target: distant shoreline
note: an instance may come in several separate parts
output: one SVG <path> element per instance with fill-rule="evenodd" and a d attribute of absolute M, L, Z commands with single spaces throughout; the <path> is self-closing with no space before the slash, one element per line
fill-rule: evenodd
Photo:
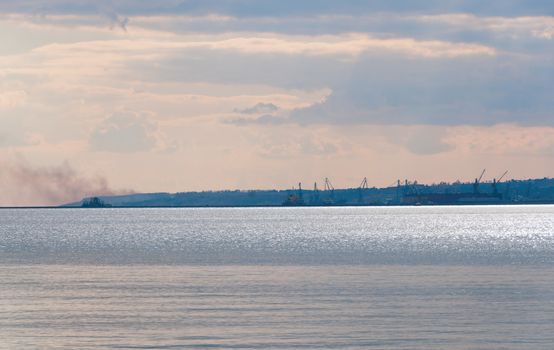
<path fill-rule="evenodd" d="M 295 206 L 273 205 L 262 205 L 256 206 L 252 205 L 238 206 L 115 206 L 109 207 L 91 208 L 76 206 L 10 206 L 0 207 L 0 210 L 15 209 L 80 209 L 84 210 L 91 209 L 146 209 L 150 208 L 155 209 L 200 209 L 204 208 L 208 209 L 241 208 L 318 208 L 342 208 L 365 207 L 377 207 L 381 208 L 394 207 L 459 207 L 482 206 L 522 206 L 545 205 L 554 205 L 554 201 L 545 201 L 543 202 L 523 202 L 493 203 L 441 204 L 423 204 L 419 205 L 405 204 L 377 205 L 377 204 L 350 205 L 309 205 Z"/>
<path fill-rule="evenodd" d="M 79 201 L 59 205 L 65 207 L 118 207 L 197 208 L 210 207 L 217 208 L 238 207 L 318 207 L 369 206 L 367 207 L 426 205 L 464 205 L 541 204 L 554 204 L 554 179 L 544 178 L 540 179 L 497 181 L 483 183 L 478 181 L 471 183 L 443 183 L 427 185 L 409 181 L 399 182 L 395 185 L 383 188 L 369 187 L 364 183 L 357 188 L 336 189 L 329 185 L 321 189 L 315 184 L 311 189 L 303 189 L 300 183 L 296 188 L 281 190 L 250 190 L 185 192 L 169 193 L 165 192 L 85 197 Z"/>
<path fill-rule="evenodd" d="M 5 206 L 0 208 L 43 208 L 47 209 L 60 208 L 231 208 L 320 207 L 397 207 L 420 206 L 519 205 L 545 205 L 554 204 L 554 178 L 498 181 L 482 183 L 477 180 L 473 183 L 443 183 L 427 185 L 408 181 L 384 188 L 368 187 L 362 183 L 359 188 L 336 189 L 328 186 L 321 190 L 314 184 L 313 189 L 303 189 L 300 183 L 297 188 L 281 190 L 234 190 L 169 193 L 165 192 L 124 194 L 118 195 L 101 195 L 86 197 L 78 201 L 56 205 Z"/>

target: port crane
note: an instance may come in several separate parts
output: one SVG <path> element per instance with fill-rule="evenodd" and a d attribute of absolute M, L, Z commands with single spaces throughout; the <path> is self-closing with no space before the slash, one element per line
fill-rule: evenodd
<path fill-rule="evenodd" d="M 501 176 L 496 182 L 500 182 L 508 173 L 508 171 L 505 171 Z"/>
<path fill-rule="evenodd" d="M 475 194 L 479 193 L 479 184 L 480 184 L 483 177 L 486 171 L 486 167 L 482 172 L 479 178 L 476 178 L 474 183 L 473 185 L 473 189 Z"/>
<path fill-rule="evenodd" d="M 334 194 L 334 186 L 333 186 L 328 178 L 325 178 L 325 182 L 324 189 L 326 191 L 330 191 L 333 196 Z"/>
<path fill-rule="evenodd" d="M 493 193 L 495 194 L 499 193 L 498 192 L 497 184 L 501 182 L 504 177 L 508 174 L 508 171 L 506 171 L 499 177 L 498 181 L 497 179 L 493 179 L 493 185 L 492 183 L 493 189 Z"/>
<path fill-rule="evenodd" d="M 325 199 L 324 204 L 325 204 L 329 205 L 334 204 L 335 200 L 334 199 L 334 187 L 331 183 L 329 179 L 326 176 L 324 184 L 324 190 L 329 193 L 329 197 Z"/>
<path fill-rule="evenodd" d="M 283 205 L 288 206 L 300 206 L 305 205 L 305 203 L 303 197 L 302 185 L 300 182 L 298 185 L 298 189 L 295 194 L 295 188 L 293 187 L 292 191 L 289 195 L 287 199 L 283 204 Z"/>
<path fill-rule="evenodd" d="M 317 184 L 317 182 L 314 182 L 313 192 L 312 195 L 311 200 L 311 204 L 318 204 L 320 201 L 319 190 Z"/>
<path fill-rule="evenodd" d="M 368 184 L 367 177 L 364 177 L 364 178 L 359 187 L 358 188 L 358 203 L 361 204 L 363 203 L 363 192 L 368 189 Z"/>
<path fill-rule="evenodd" d="M 406 179 L 404 182 L 404 194 L 408 194 L 419 195 L 418 183 L 416 179 L 412 182 Z"/>

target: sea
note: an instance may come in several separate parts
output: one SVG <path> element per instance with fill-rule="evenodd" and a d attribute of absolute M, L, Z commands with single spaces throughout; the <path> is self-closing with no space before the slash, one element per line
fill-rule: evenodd
<path fill-rule="evenodd" d="M 554 349 L 554 206 L 511 206 L 377 207 L 211 208 L 0 209 L 0 349 L 381 349 L 462 350 L 471 349 Z"/>

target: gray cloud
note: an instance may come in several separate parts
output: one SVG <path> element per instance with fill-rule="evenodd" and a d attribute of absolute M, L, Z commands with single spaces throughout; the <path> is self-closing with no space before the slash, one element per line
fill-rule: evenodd
<path fill-rule="evenodd" d="M 371 31 L 371 37 L 408 38 L 407 43 L 391 43 L 391 47 L 401 45 L 415 45 L 412 38 L 429 40 L 431 47 L 437 39 L 460 43 L 488 43 L 495 54 L 467 57 L 413 57 L 405 53 L 394 53 L 394 49 L 371 49 L 360 57 L 328 56 L 309 57 L 299 54 L 222 51 L 198 48 L 176 49 L 152 61 L 131 59 L 121 66 L 118 76 L 149 82 L 206 82 L 220 84 L 256 84 L 304 90 L 330 88 L 333 92 L 324 103 L 293 111 L 289 119 L 271 116 L 277 107 L 263 104 L 234 111 L 243 114 L 265 114 L 257 118 L 237 118 L 227 122 L 234 124 L 280 124 L 288 121 L 300 124 L 415 124 L 454 125 L 458 124 L 489 125 L 508 122 L 529 125 L 553 125 L 554 85 L 550 79 L 554 74 L 551 57 L 554 49 L 554 40 L 548 40 L 549 28 L 529 26 L 509 16 L 552 15 L 554 8 L 551 1 L 536 1 L 532 3 L 514 0 L 491 1 L 481 4 L 466 0 L 452 2 L 440 1 L 332 1 L 302 2 L 261 0 L 229 1 L 162 1 L 154 3 L 146 1 L 50 1 L 46 7 L 38 1 L 27 0 L 13 4 L 0 4 L 0 11 L 60 13 L 105 13 L 116 25 L 126 28 L 128 16 L 185 15 L 185 19 L 177 17 L 170 23 L 148 19 L 143 21 L 161 30 L 202 33 L 213 32 L 212 26 L 222 31 L 241 30 L 318 34 L 332 32 Z M 144 120 L 113 120 L 106 121 L 94 131 L 90 142 L 93 149 L 118 152 L 134 152 L 152 149 L 156 144 L 156 126 Z M 212 19 L 196 20 L 189 16 L 214 15 Z M 433 15 L 463 13 L 461 18 L 453 16 L 438 17 Z M 478 16 L 508 16 L 503 18 L 484 19 Z M 233 17 L 220 18 L 214 14 Z"/>
<path fill-rule="evenodd" d="M 552 37 L 554 19 L 543 11 L 532 15 L 523 11 L 508 15 L 501 13 L 474 13 L 469 9 L 462 9 L 455 11 L 435 11 L 438 7 L 424 11 L 366 11 L 372 4 L 360 4 L 357 11 L 336 12 L 341 6 L 336 3 L 326 9 L 313 5 L 311 13 L 305 12 L 287 16 L 271 12 L 246 16 L 237 16 L 233 13 L 203 12 L 179 12 L 178 8 L 171 11 L 157 13 L 152 6 L 131 15 L 120 8 L 108 5 L 89 7 L 76 15 L 62 16 L 50 16 L 50 12 L 40 15 L 26 13 L 25 20 L 46 24 L 65 26 L 75 26 L 81 24 L 89 26 L 105 26 L 107 18 L 110 28 L 121 28 L 126 31 L 128 23 L 132 20 L 133 29 L 144 28 L 183 34 L 198 33 L 261 32 L 312 35 L 357 33 L 371 33 L 376 37 L 388 38 L 392 37 L 409 37 L 421 40 L 440 40 L 453 42 L 478 43 L 506 50 L 522 52 L 529 51 L 544 51 L 552 48 L 552 43 L 547 43 Z M 160 4 L 159 9 L 168 8 Z M 72 14 L 70 5 L 66 9 Z M 3 12 L 0 6 L 0 19 Z M 17 6 L 13 10 L 18 14 Z"/>
<path fill-rule="evenodd" d="M 278 33 L 302 35 L 337 35 L 349 33 L 371 33 L 373 37 L 383 38 L 398 37 L 408 37 L 420 40 L 440 40 L 457 43 L 468 43 L 481 44 L 510 52 L 547 52 L 553 48 L 552 38 L 554 18 L 542 15 L 538 17 L 482 17 L 465 12 L 450 14 L 410 13 L 382 13 L 335 15 L 321 16 L 313 15 L 285 17 L 251 17 L 245 18 L 227 17 L 223 19 L 216 17 L 174 17 L 168 16 L 156 21 L 137 17 L 136 25 L 158 30 L 167 30 L 177 33 L 203 32 L 208 33 L 246 32 Z"/>
<path fill-rule="evenodd" d="M 267 114 L 254 118 L 238 118 L 230 119 L 225 121 L 226 124 L 231 124 L 239 126 L 252 125 L 279 125 L 284 124 L 289 122 L 289 120 L 285 118 Z"/>
<path fill-rule="evenodd" d="M 123 192 L 117 192 L 110 188 L 105 178 L 98 176 L 91 177 L 80 174 L 67 163 L 50 167 L 34 167 L 22 160 L 0 161 L 0 192 L 2 196 L 0 205 L 57 205 L 78 200 L 86 196 L 103 195 L 109 195 Z"/>
<path fill-rule="evenodd" d="M 374 124 L 489 125 L 500 123 L 516 123 L 524 125 L 554 125 L 551 112 L 554 108 L 554 86 L 548 77 L 554 76 L 554 70 L 548 62 L 510 57 L 471 58 L 443 60 L 424 60 L 394 56 L 366 56 L 355 65 L 350 75 L 332 85 L 333 94 L 325 101 L 307 108 L 295 110 L 291 114 L 290 121 L 302 124 Z"/>
<path fill-rule="evenodd" d="M 0 3 L 0 13 L 25 14 L 34 16 L 34 21 L 74 25 L 81 21 L 85 24 L 104 26 L 107 17 L 110 27 L 127 30 L 127 23 L 134 17 L 133 23 L 158 30 L 186 33 L 262 32 L 319 35 L 358 32 L 368 32 L 384 36 L 408 36 L 422 40 L 437 39 L 458 42 L 467 42 L 489 44 L 506 49 L 526 50 L 544 47 L 544 39 L 552 38 L 552 25 L 541 26 L 540 20 L 530 21 L 519 21 L 514 17 L 537 16 L 544 19 L 554 15 L 554 6 L 551 1 L 493 0 L 477 4 L 471 0 L 449 1 L 434 0 L 396 1 L 386 0 L 370 1 L 353 0 L 345 1 L 324 0 L 309 2 L 266 0 L 204 0 L 118 1 L 103 0 L 93 1 L 50 0 L 46 3 L 40 0 L 21 1 Z M 443 15 L 461 15 L 470 16 L 461 20 L 453 21 Z M 68 16 L 64 18 L 54 16 L 49 21 L 49 15 L 82 15 L 83 17 Z M 160 20 L 152 20 L 152 16 L 168 16 Z M 92 19 L 90 15 L 105 19 L 100 21 Z"/>
<path fill-rule="evenodd" d="M 522 14 L 526 15 L 549 14 L 554 14 L 554 6 L 550 0 L 493 0 L 478 2 L 471 0 L 446 1 L 442 0 L 376 0 L 372 1 L 354 0 L 346 0 L 338 2 L 334 0 L 305 1 L 285 0 L 162 0 L 155 1 L 145 0 L 122 0 L 118 1 L 106 0 L 51 0 L 46 3 L 42 0 L 23 0 L 15 2 L 1 2 L 0 10 L 51 13 L 86 13 L 97 12 L 103 8 L 110 8 L 119 13 L 127 15 L 180 14 L 223 14 L 244 17 L 267 16 L 329 15 L 340 14 L 369 14 L 377 12 L 431 12 L 435 13 L 456 12 L 466 12 L 483 15 L 503 15 L 508 16 Z"/>
<path fill-rule="evenodd" d="M 234 109 L 235 114 L 236 113 L 245 114 L 254 114 L 267 113 L 271 113 L 275 112 L 279 110 L 279 107 L 272 103 L 265 103 L 261 102 L 254 105 L 254 106 L 242 109 L 237 109 L 239 108 Z"/>

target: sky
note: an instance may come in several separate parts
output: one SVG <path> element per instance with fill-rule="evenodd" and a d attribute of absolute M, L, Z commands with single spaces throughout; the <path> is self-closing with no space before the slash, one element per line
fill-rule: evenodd
<path fill-rule="evenodd" d="M 550 0 L 519 1 L 515 0 L 341 0 L 157 0 L 86 1 L 82 0 L 0 1 L 0 205 L 55 205 L 94 195 L 142 192 L 174 192 L 231 189 L 286 189 L 302 182 L 307 187 L 328 177 L 337 188 L 357 187 L 366 176 L 370 186 L 389 186 L 399 179 L 411 179 L 422 183 L 471 181 L 485 168 L 488 181 L 509 169 L 509 178 L 554 178 L 554 3 Z"/>

